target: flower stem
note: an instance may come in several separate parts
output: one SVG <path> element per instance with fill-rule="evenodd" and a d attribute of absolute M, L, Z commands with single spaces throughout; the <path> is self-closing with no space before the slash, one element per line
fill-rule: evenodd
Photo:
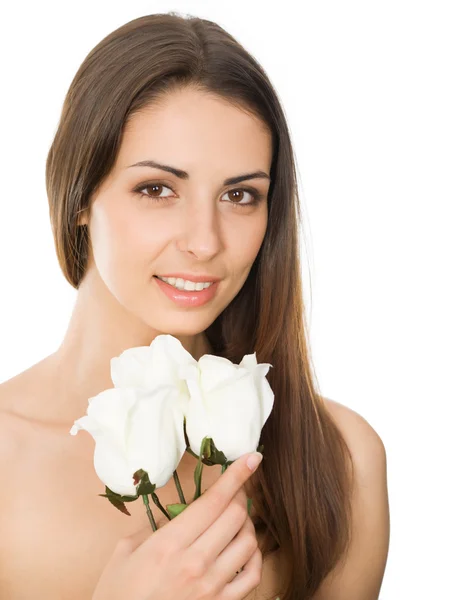
<path fill-rule="evenodd" d="M 152 513 L 150 508 L 148 495 L 142 495 L 143 501 L 146 507 L 146 511 L 153 531 L 157 531 L 158 528 L 156 524 Z"/>
<path fill-rule="evenodd" d="M 186 502 L 177 472 L 176 469 L 173 474 L 174 479 L 178 493 L 180 500 L 181 504 L 186 504 Z"/>
<path fill-rule="evenodd" d="M 194 478 L 196 487 L 196 490 L 194 496 L 194 502 L 201 494 L 201 485 L 202 481 L 203 465 L 201 458 L 199 458 L 199 459 L 196 466 L 194 474 Z"/>
<path fill-rule="evenodd" d="M 197 459 L 200 457 L 188 446 L 186 449 L 186 451 Z"/>
<path fill-rule="evenodd" d="M 165 509 L 160 502 L 159 498 L 158 497 L 155 493 L 152 493 L 151 496 L 153 500 L 156 505 L 168 519 L 169 520 L 171 520 L 171 518 L 167 511 Z"/>
<path fill-rule="evenodd" d="M 194 496 L 194 502 L 201 494 L 201 488 L 203 468 L 203 464 L 202 459 L 209 439 L 206 435 L 202 440 L 201 444 L 200 453 L 198 457 L 198 461 L 194 473 L 194 478 L 196 489 Z"/>

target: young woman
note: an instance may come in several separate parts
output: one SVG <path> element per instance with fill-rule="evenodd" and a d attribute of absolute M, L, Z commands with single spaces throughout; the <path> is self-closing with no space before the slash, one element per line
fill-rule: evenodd
<path fill-rule="evenodd" d="M 390 543 L 385 451 L 380 437 L 358 413 L 320 396 L 310 356 L 302 295 L 298 238 L 300 215 L 292 146 L 281 104 L 261 65 L 230 35 L 213 22 L 169 13 L 137 18 L 108 35 L 88 54 L 70 86 L 46 164 L 46 179 L 56 251 L 63 274 L 78 294 L 64 341 L 54 353 L 0 386 L 1 426 L 0 596 L 12 600 L 31 598 L 94 600 L 186 600 L 264 598 L 335 600 L 377 600 Z M 142 501 L 130 504 L 131 518 L 122 515 L 97 495 L 103 491 L 93 468 L 94 445 L 91 436 L 69 436 L 70 427 L 86 410 L 89 398 L 110 387 L 110 359 L 129 347 L 149 345 L 157 334 L 175 335 L 196 359 L 208 352 L 239 362 L 244 354 L 256 352 L 258 361 L 274 365 L 267 376 L 275 395 L 274 407 L 261 435 L 265 459 L 252 475 L 241 458 L 220 477 L 220 467 L 205 467 L 203 487 L 208 492 L 174 521 L 166 521 L 154 506 L 160 529 L 152 535 Z M 186 453 L 177 470 L 187 498 L 193 498 L 195 458 Z M 173 481 L 158 491 L 163 504 L 178 501 Z M 251 519 L 244 510 L 247 496 L 254 498 Z"/>

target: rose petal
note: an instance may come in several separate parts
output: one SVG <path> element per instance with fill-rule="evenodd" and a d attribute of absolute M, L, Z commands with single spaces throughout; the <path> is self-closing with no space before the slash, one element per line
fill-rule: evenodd
<path fill-rule="evenodd" d="M 198 364 L 201 375 L 200 380 L 202 388 L 205 392 L 209 392 L 219 387 L 227 385 L 242 376 L 245 376 L 246 370 L 239 367 L 226 358 L 212 355 L 204 355 L 199 359 Z"/>
<path fill-rule="evenodd" d="M 130 411 L 136 402 L 138 390 L 128 388 L 110 388 L 89 399 L 89 403 L 87 413 L 99 426 L 103 430 L 110 433 L 113 438 L 115 443 L 119 444 L 121 448 L 125 448 L 126 440 L 126 427 Z"/>
<path fill-rule="evenodd" d="M 127 461 L 124 449 L 116 439 L 112 432 L 104 429 L 91 417 L 86 415 L 75 421 L 70 433 L 75 436 L 80 430 L 85 430 L 90 433 L 95 441 L 94 462 L 95 471 L 100 480 L 114 492 L 124 495 L 136 495 L 136 488 L 134 484 L 132 475 L 137 469 L 132 469 Z"/>
<path fill-rule="evenodd" d="M 97 436 L 94 457 L 94 466 L 96 473 L 103 483 L 113 491 L 121 495 L 136 496 L 136 487 L 133 481 L 133 475 L 140 467 L 134 468 L 128 462 L 124 454 L 117 444 L 113 444 L 107 435 Z"/>
<path fill-rule="evenodd" d="M 145 386 L 145 376 L 150 364 L 151 352 L 149 346 L 142 346 L 127 349 L 117 357 L 112 358 L 110 362 L 111 378 L 115 387 L 132 387 L 141 388 Z"/>
<path fill-rule="evenodd" d="M 186 444 L 184 436 L 184 417 L 180 401 L 181 396 L 175 386 L 161 386 L 154 391 L 147 391 L 140 394 L 138 401 L 131 414 L 127 443 L 130 464 L 134 466 L 138 465 L 148 472 L 149 480 L 159 488 L 166 484 L 170 480 L 186 449 Z"/>

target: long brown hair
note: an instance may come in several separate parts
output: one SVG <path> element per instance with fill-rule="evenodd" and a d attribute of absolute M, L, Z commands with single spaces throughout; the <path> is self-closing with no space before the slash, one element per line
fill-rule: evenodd
<path fill-rule="evenodd" d="M 145 16 L 132 20 L 106 36 L 87 56 L 75 75 L 65 99 L 59 123 L 46 163 L 46 181 L 55 246 L 62 271 L 72 286 L 78 289 L 87 265 L 89 242 L 87 227 L 77 225 L 78 214 L 87 209 L 92 195 L 110 171 L 116 159 L 124 127 L 130 117 L 145 106 L 156 102 L 173 90 L 189 86 L 214 94 L 259 118 L 271 130 L 273 149 L 268 205 L 268 226 L 261 248 L 245 283 L 238 294 L 205 332 L 216 354 L 238 363 L 245 354 L 256 352 L 258 361 L 273 364 L 267 376 L 275 395 L 274 408 L 263 429 L 260 443 L 264 445 L 264 461 L 253 477 L 256 528 L 262 535 L 263 557 L 278 549 L 288 574 L 282 595 L 285 600 L 305 600 L 311 598 L 322 581 L 346 553 L 351 539 L 351 496 L 353 472 L 352 456 L 321 395 L 312 364 L 302 290 L 298 225 L 302 223 L 292 145 L 282 107 L 274 89 L 260 64 L 228 33 L 213 21 L 170 13 Z"/>

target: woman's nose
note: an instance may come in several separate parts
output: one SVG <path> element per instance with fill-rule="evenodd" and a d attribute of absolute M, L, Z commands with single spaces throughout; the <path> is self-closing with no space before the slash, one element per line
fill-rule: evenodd
<path fill-rule="evenodd" d="M 220 250 L 222 246 L 221 236 L 219 228 L 218 211 L 213 207 L 208 206 L 204 208 L 202 203 L 202 206 L 188 207 L 183 223 L 181 239 L 178 243 L 179 249 L 193 254 L 199 259 L 204 260 L 209 259 L 216 255 Z"/>

